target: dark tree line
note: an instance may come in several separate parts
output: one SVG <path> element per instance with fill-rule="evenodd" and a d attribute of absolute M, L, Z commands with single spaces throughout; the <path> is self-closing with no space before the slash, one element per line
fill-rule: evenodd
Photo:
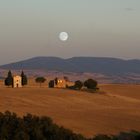
<path fill-rule="evenodd" d="M 11 113 L 7 111 L 8 112 L 2 113 L 0 113 L 0 140 L 140 140 L 140 133 L 136 131 L 126 132 L 128 133 L 123 132 L 116 136 L 98 135 L 92 138 L 86 139 L 88 138 L 83 137 L 82 135 L 73 133 L 72 131 L 59 126 L 53 123 L 53 121 L 48 117 L 40 117 L 29 114 L 26 114 L 28 115 L 21 117 L 23 118 L 17 116 L 15 113 Z"/>
<path fill-rule="evenodd" d="M 48 117 L 42 117 L 34 116 L 30 114 L 28 114 L 22 118 L 18 117 L 15 113 L 6 112 L 4 113 L 0 113 L 0 140 L 85 140 L 85 138 L 83 136 L 75 134 L 70 130 L 60 127 L 53 123 L 53 121 Z"/>

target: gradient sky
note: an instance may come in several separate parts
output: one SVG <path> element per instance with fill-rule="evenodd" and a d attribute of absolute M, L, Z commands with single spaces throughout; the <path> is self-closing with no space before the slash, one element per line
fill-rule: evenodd
<path fill-rule="evenodd" d="M 134 58 L 140 59 L 140 0 L 0 0 L 0 64 L 7 63 L 29 58 L 36 56 L 57 56 L 65 58 L 76 56 L 87 56 L 110 57 L 114 57 L 128 59 Z M 69 38 L 67 42 L 61 42 L 58 37 L 61 31 L 65 31 L 69 33 Z"/>

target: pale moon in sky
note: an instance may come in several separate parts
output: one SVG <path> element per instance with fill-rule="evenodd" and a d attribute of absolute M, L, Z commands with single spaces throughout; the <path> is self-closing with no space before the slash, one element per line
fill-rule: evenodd
<path fill-rule="evenodd" d="M 66 32 L 61 32 L 59 35 L 60 40 L 63 41 L 67 41 L 68 37 L 68 33 Z"/>

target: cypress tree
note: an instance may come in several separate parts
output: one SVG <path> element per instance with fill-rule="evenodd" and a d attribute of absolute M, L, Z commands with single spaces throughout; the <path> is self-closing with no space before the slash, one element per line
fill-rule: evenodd
<path fill-rule="evenodd" d="M 13 77 L 11 71 L 9 70 L 7 78 L 5 80 L 5 85 L 8 86 L 13 86 Z"/>
<path fill-rule="evenodd" d="M 56 86 L 58 83 L 58 78 L 56 76 L 55 81 Z"/>
<path fill-rule="evenodd" d="M 22 82 L 22 86 L 27 85 L 28 82 L 27 77 L 24 73 L 23 70 L 21 74 Z"/>

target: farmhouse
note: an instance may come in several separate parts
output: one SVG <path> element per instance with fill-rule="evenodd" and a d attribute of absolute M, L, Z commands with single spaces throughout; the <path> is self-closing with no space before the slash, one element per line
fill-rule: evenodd
<path fill-rule="evenodd" d="M 65 80 L 66 79 L 55 78 L 54 80 L 50 80 L 49 85 L 50 88 L 66 88 L 68 86 L 73 86 L 74 84 L 75 83 Z"/>

